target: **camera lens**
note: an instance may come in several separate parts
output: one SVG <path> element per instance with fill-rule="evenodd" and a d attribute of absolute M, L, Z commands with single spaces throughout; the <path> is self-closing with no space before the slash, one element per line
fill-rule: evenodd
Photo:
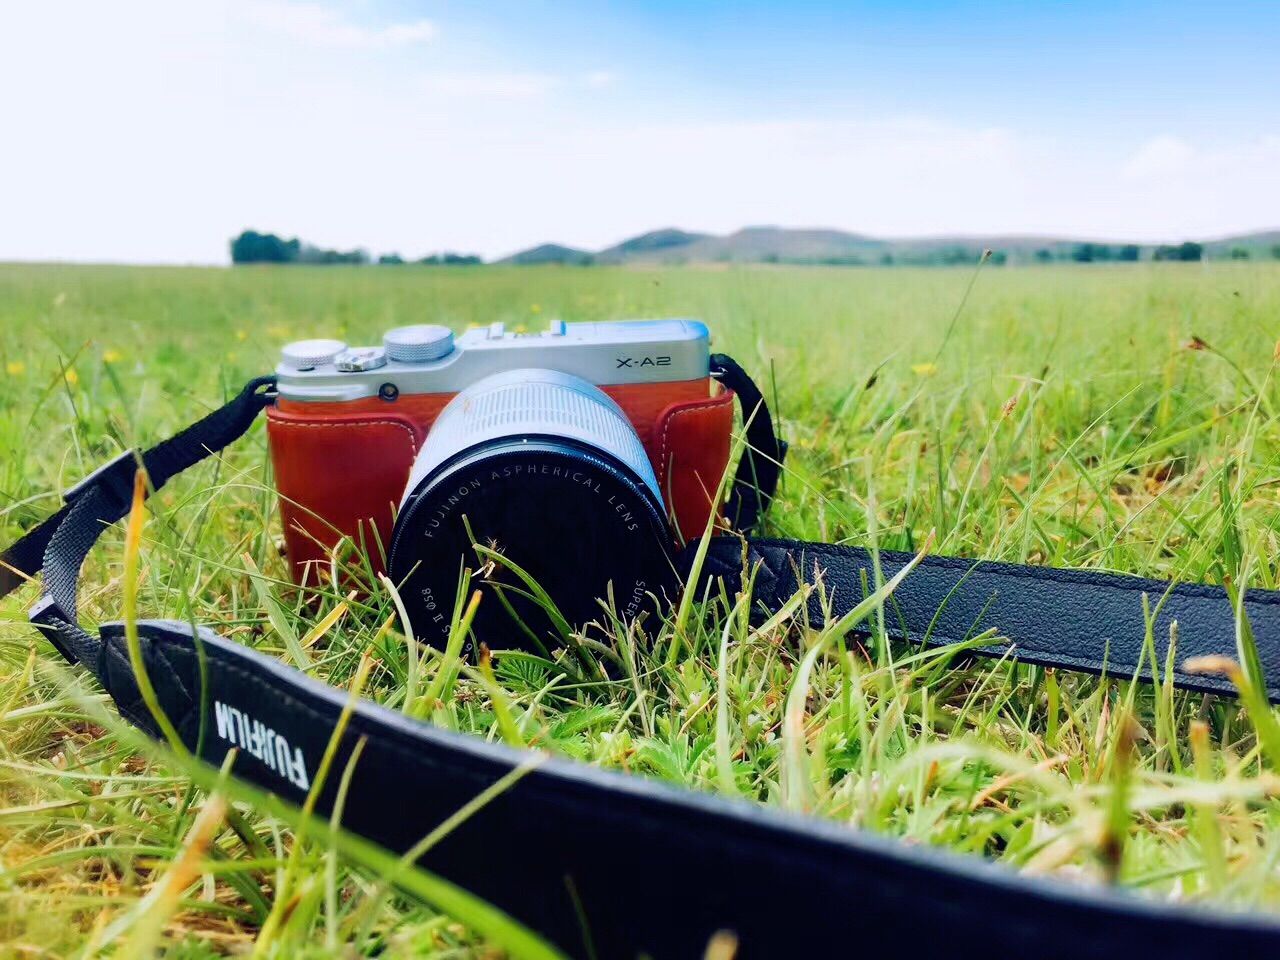
<path fill-rule="evenodd" d="M 478 638 L 494 647 L 530 646 L 528 631 L 549 647 L 556 644 L 553 624 L 516 568 L 537 583 L 572 627 L 605 617 L 600 601 L 611 595 L 616 613 L 628 620 L 649 609 L 652 595 L 661 596 L 673 584 L 671 539 L 655 475 L 638 436 L 621 409 L 598 388 L 580 378 L 548 369 L 515 369 L 480 380 L 456 396 L 440 414 L 414 464 L 392 538 L 389 565 L 417 636 L 440 645 L 447 639 L 461 568 L 485 571 L 477 583 L 487 588 L 473 625 Z M 496 552 L 482 557 L 475 544 Z"/>

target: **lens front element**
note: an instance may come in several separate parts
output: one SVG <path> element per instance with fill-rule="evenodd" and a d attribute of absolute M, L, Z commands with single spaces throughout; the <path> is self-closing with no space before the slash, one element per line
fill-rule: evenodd
<path fill-rule="evenodd" d="M 531 639 L 515 622 L 505 605 L 544 643 L 555 645 L 552 625 L 512 567 L 519 567 L 541 587 L 572 626 L 604 618 L 600 600 L 612 595 L 615 612 L 629 620 L 649 608 L 652 595 L 667 592 L 671 582 L 671 542 L 657 483 L 641 442 L 622 410 L 596 387 L 576 377 L 548 370 L 515 370 L 481 380 L 455 397 L 440 415 L 415 463 L 394 532 L 389 565 L 418 637 L 439 644 L 447 638 L 461 568 L 480 569 L 486 562 L 472 544 L 491 548 L 501 555 L 482 582 L 488 589 L 473 625 L 479 638 L 494 647 L 527 646 Z"/>

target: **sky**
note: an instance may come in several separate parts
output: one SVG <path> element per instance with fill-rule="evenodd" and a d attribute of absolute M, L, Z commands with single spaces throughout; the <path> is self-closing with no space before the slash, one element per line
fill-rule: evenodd
<path fill-rule="evenodd" d="M 245 227 L 297 236 L 321 246 L 418 256 L 448 250 L 497 257 L 547 240 L 595 250 L 645 230 L 670 226 L 722 234 L 747 225 L 824 226 L 889 237 L 953 234 L 1051 234 L 1087 239 L 1169 241 L 1280 227 L 1280 3 L 1128 2 L 806 2 L 410 2 L 406 0 L 249 0 L 26 3 L 0 0 L 0 259 L 226 264 L 229 239 Z"/>

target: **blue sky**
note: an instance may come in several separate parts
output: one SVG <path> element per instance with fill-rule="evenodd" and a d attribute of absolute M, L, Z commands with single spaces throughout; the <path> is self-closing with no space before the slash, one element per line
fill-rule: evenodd
<path fill-rule="evenodd" d="M 227 237 L 247 226 L 301 235 L 318 243 L 416 255 L 447 248 L 498 255 L 547 239 L 594 248 L 660 225 L 724 232 L 746 224 L 823 225 L 888 236 L 970 233 L 1054 233 L 1093 238 L 1176 240 L 1280 225 L 1280 3 L 1254 3 L 747 3 L 409 2 L 405 0 L 228 0 L 199 4 L 130 0 L 113 5 L 76 0 L 0 12 L 0 83 L 12 148 L 0 152 L 6 214 L 0 226 L 0 258 L 224 263 Z"/>
<path fill-rule="evenodd" d="M 1249 125 L 1280 116 L 1280 3 L 1129 2 L 1080 1 L 1071 3 L 966 3 L 944 2 L 856 3 L 779 2 L 486 4 L 484 14 L 466 13 L 477 32 L 500 39 L 503 54 L 549 68 L 556 62 L 602 60 L 643 81 L 651 94 L 696 93 L 697 102 L 686 107 L 755 116 L 766 110 L 942 113 L 958 121 L 987 123 L 995 119 L 1054 129 L 1059 122 L 1218 125 Z"/>

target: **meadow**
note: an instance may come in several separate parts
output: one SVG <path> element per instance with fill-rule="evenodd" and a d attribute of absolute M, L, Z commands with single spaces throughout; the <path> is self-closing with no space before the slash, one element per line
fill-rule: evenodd
<path fill-rule="evenodd" d="M 932 533 L 934 552 L 1275 588 L 1278 529 L 1280 264 L 1201 263 L 961 269 L 732 268 L 686 269 L 361 267 L 196 269 L 0 265 L 0 540 L 6 543 L 57 507 L 59 492 L 125 446 L 148 444 L 187 424 L 272 365 L 282 343 L 311 335 L 374 343 L 386 327 L 411 323 L 543 325 L 548 321 L 675 315 L 703 318 L 726 351 L 766 383 L 792 451 L 768 533 L 914 550 Z M 364 694 L 435 723 L 709 791 L 727 792 L 1077 884 L 1120 884 L 1143 896 L 1208 902 L 1226 909 L 1280 910 L 1280 782 L 1247 714 L 1235 701 L 984 660 L 948 664 L 945 650 L 910 658 L 882 636 L 836 648 L 810 675 L 802 730 L 782 723 L 808 636 L 785 624 L 720 648 L 726 610 L 714 603 L 698 611 L 689 653 L 674 664 L 642 647 L 627 678 L 555 685 L 554 670 L 496 658 L 496 688 L 427 650 L 420 666 L 439 698 L 414 704 L 404 697 L 408 645 L 377 636 L 395 606 L 385 589 L 355 601 L 328 626 L 340 592 L 308 599 L 288 582 L 262 426 L 220 458 L 170 483 L 155 500 L 141 551 L 140 613 L 202 621 L 285 660 L 303 643 L 310 674 L 349 687 L 366 652 L 375 656 Z M 180 762 L 141 742 L 26 624 L 31 585 L 0 604 L 0 956 L 144 956 L 163 943 L 176 958 L 249 952 L 272 956 L 491 956 L 503 944 L 405 892 L 387 889 L 377 868 L 309 842 L 294 850 L 289 827 L 239 802 L 223 820 L 196 823 L 209 804 Z M 119 617 L 124 541 L 112 530 L 86 565 L 80 603 L 86 623 Z M 784 771 L 784 756 L 801 757 L 801 779 Z"/>

